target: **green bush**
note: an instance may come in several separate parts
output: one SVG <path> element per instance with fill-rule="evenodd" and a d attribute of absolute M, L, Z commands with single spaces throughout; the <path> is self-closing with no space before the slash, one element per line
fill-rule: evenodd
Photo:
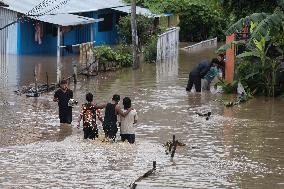
<path fill-rule="evenodd" d="M 240 82 L 241 82 L 245 89 L 246 90 L 253 91 L 257 89 L 261 84 L 262 81 L 261 80 L 259 72 L 259 63 L 252 58 L 246 58 L 248 59 L 244 59 L 241 63 L 237 65 L 236 70 L 236 76 Z"/>
<path fill-rule="evenodd" d="M 157 45 L 158 37 L 156 36 L 152 36 L 148 44 L 146 45 L 145 50 L 145 61 L 148 63 L 154 63 L 156 62 L 157 54 Z"/>
<path fill-rule="evenodd" d="M 225 37 L 223 30 L 227 29 L 226 28 L 226 22 L 221 12 L 217 10 L 213 10 L 213 8 L 199 4 L 188 4 L 184 9 L 182 13 L 180 13 L 180 21 L 179 25 L 181 29 L 180 32 L 180 40 L 183 41 L 201 41 L 210 38 L 218 37 L 218 39 L 224 39 Z"/>
<path fill-rule="evenodd" d="M 119 65 L 123 67 L 127 67 L 132 66 L 132 62 L 133 60 L 132 55 L 129 51 L 129 50 L 124 49 L 127 47 L 121 47 L 114 49 L 111 48 L 111 47 L 105 45 L 99 46 L 98 46 L 93 49 L 94 55 L 99 61 L 99 64 L 104 64 L 107 62 L 115 62 Z"/>
<path fill-rule="evenodd" d="M 154 20 L 155 19 L 142 16 L 137 16 L 137 29 L 138 41 L 138 45 L 141 52 L 142 48 L 142 47 L 148 43 L 152 35 L 153 35 L 160 31 L 160 29 L 154 27 Z M 129 15 L 130 16 L 121 17 L 117 26 L 118 32 L 121 42 L 130 45 L 128 44 L 132 44 L 132 40 L 131 21 L 131 16 Z"/>
<path fill-rule="evenodd" d="M 118 55 L 116 60 L 119 62 L 122 67 L 131 67 L 133 63 L 133 59 L 132 52 L 131 48 L 129 46 L 121 44 L 121 45 L 116 46 L 115 49 L 115 50 Z"/>

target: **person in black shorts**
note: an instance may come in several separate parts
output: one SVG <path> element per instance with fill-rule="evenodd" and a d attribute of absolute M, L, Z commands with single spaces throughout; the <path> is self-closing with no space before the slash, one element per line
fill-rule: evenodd
<path fill-rule="evenodd" d="M 60 123 L 62 123 L 71 124 L 72 120 L 72 107 L 67 105 L 69 104 L 68 103 L 71 98 L 73 98 L 73 91 L 69 89 L 68 89 L 66 80 L 62 80 L 60 83 L 60 88 L 55 92 L 53 101 L 58 102 L 59 110 L 59 115 Z"/>
<path fill-rule="evenodd" d="M 127 140 L 129 143 L 133 144 L 135 141 L 135 126 L 133 126 L 137 123 L 138 117 L 137 113 L 135 109 L 132 109 L 127 116 L 123 117 L 119 116 L 120 133 L 121 139 L 123 142 Z M 123 112 L 125 112 L 129 109 L 131 108 L 131 100 L 128 96 L 123 99 L 123 103 L 124 107 Z"/>
<path fill-rule="evenodd" d="M 194 85 L 196 92 L 201 92 L 201 79 L 204 79 L 204 77 L 213 65 L 214 64 L 220 65 L 222 63 L 223 65 L 224 56 L 222 55 L 218 55 L 217 58 L 213 58 L 211 61 L 207 60 L 205 60 L 201 62 L 193 68 L 189 74 L 189 77 L 188 82 L 186 87 L 186 91 L 190 92 L 193 86 Z M 223 68 L 222 69 L 223 71 Z"/>
<path fill-rule="evenodd" d="M 130 108 L 125 112 L 122 111 L 118 104 L 120 100 L 120 96 L 116 94 L 112 96 L 112 102 L 106 104 L 105 109 L 105 115 L 103 125 L 103 129 L 105 133 L 105 137 L 115 141 L 117 130 L 118 132 L 117 123 L 117 115 L 124 117 L 133 109 L 131 108 Z"/>

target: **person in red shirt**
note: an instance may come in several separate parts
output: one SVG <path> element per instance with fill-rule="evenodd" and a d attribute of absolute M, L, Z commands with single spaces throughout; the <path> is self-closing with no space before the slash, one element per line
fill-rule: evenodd
<path fill-rule="evenodd" d="M 88 139 L 88 138 L 93 140 L 98 137 L 97 118 L 102 122 L 103 122 L 99 109 L 102 109 L 106 106 L 104 105 L 98 105 L 93 102 L 93 94 L 91 93 L 87 93 L 86 96 L 86 103 L 82 104 L 78 121 L 78 129 L 80 126 L 80 121 L 83 120 L 83 127 L 84 135 L 84 139 Z"/>

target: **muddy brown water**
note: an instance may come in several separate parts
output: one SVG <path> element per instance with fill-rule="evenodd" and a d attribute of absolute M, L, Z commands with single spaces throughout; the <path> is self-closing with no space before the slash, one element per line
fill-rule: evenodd
<path fill-rule="evenodd" d="M 19 96 L 12 92 L 19 87 L 33 83 L 33 72 L 35 65 L 39 74 L 39 81 L 44 83 L 46 79 L 45 75 L 47 71 L 51 82 L 56 82 L 56 58 L 47 56 L 30 56 L 20 57 L 10 56 L 1 61 L 0 110 L 0 188 L 128 188 L 132 182 L 152 167 L 152 161 L 157 161 L 157 170 L 155 174 L 139 182 L 137 188 L 284 188 L 284 123 L 283 110 L 284 102 L 282 98 L 273 99 L 261 97 L 255 98 L 244 104 L 230 108 L 225 107 L 215 99 L 230 99 L 234 97 L 213 92 L 205 92 L 200 94 L 184 92 L 190 68 L 200 60 L 214 57 L 214 49 L 209 49 L 191 54 L 180 50 L 178 61 L 170 60 L 164 63 L 155 65 L 143 64 L 139 70 L 125 69 L 100 75 L 93 78 L 80 77 L 77 85 L 70 84 L 70 88 L 74 91 L 74 95 L 81 105 L 84 101 L 84 95 L 88 92 L 94 93 L 96 102 L 101 103 L 108 101 L 114 93 L 120 94 L 122 98 L 128 96 L 132 99 L 134 108 L 138 110 L 139 120 L 136 131 L 136 144 L 132 145 L 119 142 L 111 144 L 98 141 L 83 141 L 82 132 L 74 127 L 59 126 L 57 104 L 52 101 L 53 92 L 42 95 L 38 98 L 27 98 L 23 95 Z M 183 147 L 178 147 L 174 159 L 166 154 L 163 144 L 171 139 L 174 133 L 177 139 L 187 145 Z M 66 57 L 63 61 L 62 75 L 66 76 L 72 74 L 72 57 Z M 194 112 L 206 112 L 211 110 L 212 116 L 207 121 L 202 117 L 198 117 Z M 79 107 L 73 110 L 73 119 L 77 120 Z"/>

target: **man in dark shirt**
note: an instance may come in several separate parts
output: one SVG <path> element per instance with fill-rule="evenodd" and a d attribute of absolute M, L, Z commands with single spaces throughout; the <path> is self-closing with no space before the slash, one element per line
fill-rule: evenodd
<path fill-rule="evenodd" d="M 219 55 L 217 58 L 213 58 L 211 61 L 207 60 L 204 61 L 195 66 L 189 74 L 188 85 L 187 83 L 186 91 L 190 92 L 194 84 L 196 91 L 197 92 L 201 92 L 201 78 L 205 78 L 204 77 L 210 69 L 213 64 L 214 63 L 218 65 L 220 64 Z"/>
<path fill-rule="evenodd" d="M 59 113 L 60 123 L 64 123 L 71 124 L 72 120 L 72 107 L 67 105 L 69 104 L 68 103 L 71 98 L 73 98 L 73 91 L 67 88 L 67 81 L 63 80 L 60 83 L 60 88 L 55 92 L 53 101 L 58 102 L 59 109 Z"/>
<path fill-rule="evenodd" d="M 105 133 L 105 137 L 113 140 L 114 142 L 116 138 L 116 134 L 118 130 L 117 125 L 117 115 L 119 115 L 123 117 L 124 117 L 134 108 L 130 108 L 125 112 L 123 112 L 118 104 L 120 100 L 120 95 L 114 94 L 111 102 L 104 105 L 105 109 L 105 115 L 103 125 L 103 129 Z"/>

